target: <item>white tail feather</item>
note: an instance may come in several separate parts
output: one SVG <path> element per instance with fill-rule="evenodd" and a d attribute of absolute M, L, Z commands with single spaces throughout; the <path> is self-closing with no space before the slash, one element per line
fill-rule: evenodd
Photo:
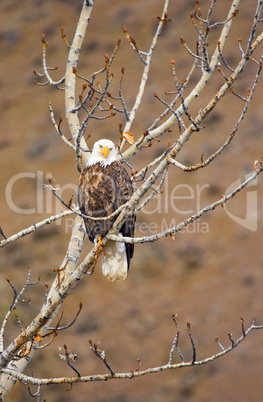
<path fill-rule="evenodd" d="M 127 260 L 125 247 L 124 243 L 108 241 L 106 245 L 104 254 L 102 256 L 102 269 L 103 275 L 107 277 L 109 280 L 113 281 L 117 279 L 120 280 L 124 280 L 127 275 Z"/>

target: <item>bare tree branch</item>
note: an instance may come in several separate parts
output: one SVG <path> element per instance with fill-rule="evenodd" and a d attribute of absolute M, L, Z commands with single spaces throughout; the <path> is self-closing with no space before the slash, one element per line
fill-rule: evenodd
<path fill-rule="evenodd" d="M 49 378 L 35 378 L 21 373 L 17 373 L 15 370 L 9 369 L 2 369 L 2 372 L 15 378 L 25 384 L 43 385 L 68 383 L 72 384 L 80 382 L 103 381 L 113 379 L 131 379 L 168 370 L 174 370 L 187 367 L 204 365 L 224 356 L 230 352 L 235 348 L 254 330 L 263 330 L 263 325 L 256 325 L 253 323 L 235 342 L 231 340 L 231 346 L 225 349 L 220 352 L 209 357 L 201 360 L 192 359 L 191 361 L 187 362 L 182 361 L 174 364 L 169 363 L 144 370 L 139 370 L 120 373 L 100 374 L 88 376 Z"/>
<path fill-rule="evenodd" d="M 43 227 L 57 220 L 59 220 L 67 216 L 73 215 L 75 213 L 72 211 L 65 211 L 60 214 L 53 216 L 50 217 L 42 221 L 32 225 L 29 227 L 5 239 L 0 242 L 0 247 L 2 247 L 6 245 L 19 239 L 20 238 L 25 236 L 37 230 L 38 229 Z"/>

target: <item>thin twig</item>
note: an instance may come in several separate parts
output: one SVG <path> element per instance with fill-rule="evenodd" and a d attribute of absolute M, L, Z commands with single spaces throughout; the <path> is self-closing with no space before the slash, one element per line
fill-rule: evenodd
<path fill-rule="evenodd" d="M 46 329 L 50 331 L 50 330 L 52 331 L 54 330 L 59 331 L 67 329 L 73 325 L 76 321 L 81 311 L 83 306 L 81 302 L 79 305 L 79 308 L 73 320 L 68 324 L 64 326 L 60 327 L 56 326 L 57 327 L 47 327 Z"/>
<path fill-rule="evenodd" d="M 116 376 L 113 370 L 109 364 L 106 359 L 106 355 L 104 350 L 99 350 L 97 344 L 93 344 L 90 338 L 89 340 L 90 346 L 96 356 L 100 358 L 103 362 L 107 368 L 110 372 L 112 377 Z"/>
<path fill-rule="evenodd" d="M 181 362 L 184 362 L 184 359 L 179 347 L 179 337 L 180 333 L 178 325 L 176 318 L 176 315 L 173 314 L 172 317 L 176 327 L 176 334 L 175 334 L 171 349 L 170 348 L 168 364 L 172 364 L 172 360 L 173 354 L 175 347 L 177 350 L 177 352 L 181 360 Z"/>
<path fill-rule="evenodd" d="M 192 347 L 193 352 L 192 363 L 193 364 L 195 363 L 196 359 L 196 349 L 195 345 L 191 331 L 191 327 L 189 321 L 187 324 L 188 332 L 190 339 Z"/>

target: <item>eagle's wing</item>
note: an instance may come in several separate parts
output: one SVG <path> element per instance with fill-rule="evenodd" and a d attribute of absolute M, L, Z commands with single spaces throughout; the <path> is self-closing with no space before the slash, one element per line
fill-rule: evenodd
<path fill-rule="evenodd" d="M 116 205 L 116 209 L 122 205 L 129 201 L 133 193 L 133 186 L 129 176 L 125 168 L 118 162 L 114 162 L 109 166 L 112 166 L 114 177 L 114 182 L 116 186 L 116 200 L 115 198 Z M 120 231 L 124 237 L 134 237 L 135 225 L 135 214 L 133 213 L 128 216 L 122 227 Z M 134 245 L 126 243 L 126 252 L 128 268 L 129 268 L 130 260 L 133 256 L 134 250 Z"/>

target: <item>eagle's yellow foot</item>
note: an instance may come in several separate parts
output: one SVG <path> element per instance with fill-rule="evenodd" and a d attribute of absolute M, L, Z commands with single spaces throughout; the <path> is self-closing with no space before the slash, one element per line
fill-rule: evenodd
<path fill-rule="evenodd" d="M 102 236 L 99 236 L 97 240 L 97 244 L 98 242 L 101 246 L 102 244 Z"/>
<path fill-rule="evenodd" d="M 104 255 L 106 255 L 106 253 L 102 244 L 102 236 L 99 236 L 97 239 L 97 244 L 101 245 L 100 246 L 100 252 Z"/>
<path fill-rule="evenodd" d="M 94 258 L 94 261 L 92 266 L 88 273 L 91 274 L 93 274 L 94 271 L 96 266 L 99 255 L 102 253 L 104 254 L 104 252 L 102 244 L 102 236 L 98 237 L 100 238 L 94 240 L 94 244 L 99 244 L 100 246 L 98 250 L 96 250 Z"/>

